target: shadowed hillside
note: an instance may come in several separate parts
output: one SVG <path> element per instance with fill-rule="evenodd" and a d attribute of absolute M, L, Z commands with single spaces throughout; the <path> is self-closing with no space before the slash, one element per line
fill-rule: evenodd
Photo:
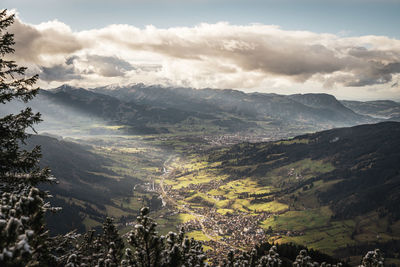
<path fill-rule="evenodd" d="M 62 233 L 76 229 L 82 232 L 85 228 L 84 223 L 90 222 L 103 221 L 108 206 L 115 209 L 121 208 L 113 203 L 112 199 L 116 197 L 130 197 L 132 194 L 132 188 L 141 180 L 128 176 L 122 176 L 111 170 L 108 166 L 116 165 L 117 163 L 110 159 L 90 151 L 92 147 L 80 145 L 76 143 L 60 140 L 46 136 L 33 135 L 28 140 L 26 148 L 31 149 L 36 145 L 40 145 L 43 157 L 40 162 L 41 165 L 50 167 L 53 175 L 58 179 L 58 185 L 43 185 L 42 188 L 50 191 L 55 196 L 50 202 L 56 206 L 61 206 L 63 210 L 55 214 L 49 214 L 48 218 L 49 228 L 55 233 Z M 130 211 L 135 215 L 137 210 Z"/>
<path fill-rule="evenodd" d="M 319 198 L 322 203 L 330 204 L 335 212 L 335 216 L 342 218 L 347 218 L 373 210 L 380 207 L 388 210 L 394 220 L 400 219 L 400 207 L 396 204 L 400 199 L 400 134 L 400 123 L 389 122 L 375 125 L 365 125 L 348 128 L 336 129 L 300 136 L 290 140 L 275 143 L 255 144 L 240 144 L 221 154 L 217 152 L 209 158 L 213 161 L 222 161 L 226 172 L 235 174 L 234 167 L 243 166 L 258 166 L 250 170 L 246 170 L 247 175 L 255 177 L 263 184 L 274 183 L 264 177 L 269 171 L 304 159 L 319 160 L 332 163 L 334 170 L 297 184 L 283 187 L 281 193 L 291 193 L 297 188 L 319 180 L 328 181 L 338 181 L 325 191 L 318 194 Z"/>

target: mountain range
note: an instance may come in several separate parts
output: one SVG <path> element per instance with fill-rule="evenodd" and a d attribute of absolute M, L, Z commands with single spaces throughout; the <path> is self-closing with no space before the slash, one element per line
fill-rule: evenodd
<path fill-rule="evenodd" d="M 194 110 L 199 112 L 215 114 L 222 113 L 227 113 L 254 119 L 264 120 L 271 118 L 280 121 L 300 121 L 305 123 L 343 125 L 350 125 L 362 122 L 366 122 L 371 118 L 356 113 L 344 105 L 331 95 L 323 94 L 285 95 L 258 93 L 246 93 L 235 90 L 227 90 L 182 88 L 178 88 L 155 86 L 146 86 L 142 84 L 138 84 L 128 87 L 103 87 L 92 89 L 93 91 L 113 96 L 123 101 L 130 101 L 139 102 L 149 105 L 160 107 L 173 107 L 188 111 Z"/>
<path fill-rule="evenodd" d="M 118 126 L 119 133 L 140 134 L 183 133 L 192 133 L 215 134 L 240 132 L 262 134 L 269 131 L 291 132 L 292 136 L 307 132 L 366 123 L 374 123 L 390 119 L 397 121 L 400 113 L 399 103 L 391 101 L 359 102 L 355 101 L 339 101 L 334 96 L 326 94 L 304 94 L 284 95 L 260 93 L 247 93 L 235 90 L 230 90 L 179 88 L 135 84 L 123 87 L 113 86 L 85 89 L 65 85 L 49 90 L 41 90 L 38 96 L 29 104 L 37 111 L 43 114 L 46 127 L 59 129 L 66 125 L 66 129 L 78 128 L 82 129 L 94 122 L 98 125 Z M 14 103 L 5 107 L 1 107 L 0 113 L 5 113 L 15 112 L 23 107 L 23 103 Z M 113 133 L 106 127 L 96 129 L 88 128 L 88 134 L 105 133 Z"/>

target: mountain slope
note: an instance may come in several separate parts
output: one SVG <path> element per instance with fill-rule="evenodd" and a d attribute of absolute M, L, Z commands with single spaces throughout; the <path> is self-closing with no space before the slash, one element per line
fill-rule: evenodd
<path fill-rule="evenodd" d="M 40 131 L 44 128 L 51 128 L 52 132 L 63 135 L 61 131 L 70 136 L 78 134 L 111 134 L 115 133 L 142 134 L 177 133 L 182 134 L 209 134 L 244 133 L 254 135 L 260 135 L 277 136 L 292 136 L 306 132 L 378 121 L 370 117 L 360 115 L 345 107 L 331 95 L 322 94 L 284 95 L 257 93 L 246 93 L 235 90 L 229 90 L 178 88 L 138 85 L 124 87 L 101 87 L 88 90 L 65 85 L 52 90 L 41 90 L 39 96 L 29 103 L 34 110 L 42 113 L 46 125 L 39 126 Z M 25 104 L 16 102 L 1 108 L 0 114 L 14 113 L 23 108 Z"/>
<path fill-rule="evenodd" d="M 206 116 L 192 112 L 181 111 L 173 108 L 160 108 L 147 106 L 139 103 L 123 102 L 113 97 L 106 95 L 93 92 L 80 88 L 69 87 L 64 85 L 51 91 L 41 91 L 42 95 L 53 102 L 93 116 L 97 117 L 114 124 L 130 126 L 135 133 L 154 133 L 166 131 L 166 129 L 158 128 L 151 125 L 156 123 L 173 124 L 181 122 L 191 116 L 198 116 L 205 119 L 212 119 L 212 116 Z"/>
<path fill-rule="evenodd" d="M 306 180 L 302 182 L 281 188 L 282 193 L 292 192 L 297 188 L 319 180 L 330 181 L 337 180 L 336 184 L 317 196 L 323 204 L 330 204 L 336 217 L 347 218 L 383 207 L 388 210 L 394 219 L 400 219 L 400 207 L 396 205 L 400 198 L 400 138 L 400 123 L 389 122 L 372 125 L 365 125 L 349 128 L 335 129 L 297 137 L 291 140 L 278 143 L 256 144 L 243 144 L 226 151 L 221 155 L 216 154 L 210 157 L 215 161 L 222 160 L 227 172 L 234 167 L 252 165 L 256 166 L 247 174 L 256 178 L 261 182 L 267 184 L 274 183 L 263 177 L 271 170 L 305 159 L 318 160 L 331 163 L 335 167 L 332 171 L 318 175 L 311 180 Z M 233 165 L 228 162 L 234 159 L 238 162 Z"/>
<path fill-rule="evenodd" d="M 58 214 L 50 214 L 48 217 L 48 224 L 53 233 L 62 233 L 76 229 L 83 232 L 85 228 L 83 221 L 103 221 L 108 206 L 119 208 L 112 202 L 112 198 L 119 197 L 130 197 L 132 194 L 132 188 L 141 181 L 131 176 L 121 176 L 111 170 L 108 166 L 112 166 L 117 164 L 112 160 L 91 152 L 91 147 L 71 142 L 60 140 L 47 136 L 33 135 L 27 141 L 26 149 L 31 149 L 37 145 L 41 145 L 42 155 L 43 155 L 39 165 L 50 167 L 53 175 L 57 178 L 58 184 L 54 185 L 41 185 L 42 189 L 49 190 L 54 197 L 50 202 L 55 206 L 60 206 L 64 209 Z"/>
<path fill-rule="evenodd" d="M 358 113 L 375 117 L 380 118 L 390 119 L 394 120 L 399 121 L 400 113 L 400 103 L 394 101 L 384 100 L 379 100 L 375 101 L 368 101 L 364 102 L 358 101 L 341 101 L 342 104 Z"/>
<path fill-rule="evenodd" d="M 115 87 L 111 89 L 107 87 L 96 88 L 92 90 L 113 96 L 126 101 L 140 101 L 147 104 L 163 107 L 175 107 L 184 110 L 195 110 L 201 112 L 227 112 L 244 116 L 260 118 L 270 117 L 287 121 L 301 121 L 311 123 L 326 123 L 336 125 L 350 125 L 368 121 L 368 118 L 355 113 L 345 107 L 332 96 L 321 94 L 293 95 L 286 96 L 274 94 L 252 93 L 248 94 L 237 90 L 194 89 L 190 88 L 177 88 L 154 86 L 146 86 L 142 84 L 125 87 Z"/>
<path fill-rule="evenodd" d="M 175 178 L 168 181 L 173 194 L 180 196 L 179 200 L 189 208 L 195 209 L 198 202 L 208 204 L 206 216 L 216 217 L 225 216 L 227 221 L 233 217 L 240 221 L 252 216 L 264 218 L 258 224 L 268 232 L 268 241 L 281 243 L 292 242 L 306 245 L 340 257 L 359 256 L 360 249 L 373 243 L 375 247 L 382 247 L 394 259 L 400 243 L 400 151 L 400 122 L 384 122 L 382 123 L 335 129 L 298 136 L 292 139 L 262 143 L 243 143 L 206 152 L 184 161 L 175 170 Z M 350 246 L 354 249 L 346 250 Z"/>
<path fill-rule="evenodd" d="M 317 109 L 319 114 L 333 121 L 362 121 L 362 117 L 356 113 L 352 110 L 346 107 L 335 98 L 334 96 L 326 94 L 296 94 L 290 95 L 288 97 L 298 102 L 310 107 Z M 365 116 L 364 120 L 366 121 L 369 119 Z"/>

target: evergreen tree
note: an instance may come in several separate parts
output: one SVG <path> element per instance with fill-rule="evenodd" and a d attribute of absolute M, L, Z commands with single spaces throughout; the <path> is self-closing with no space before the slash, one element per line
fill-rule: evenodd
<path fill-rule="evenodd" d="M 294 267 L 306 267 L 319 266 L 319 264 L 315 262 L 312 261 L 312 259 L 308 254 L 306 250 L 301 250 L 299 254 L 296 258 L 295 262 L 293 264 Z"/>
<path fill-rule="evenodd" d="M 108 251 L 109 246 L 104 247 L 102 242 L 103 238 L 104 240 L 103 235 L 96 235 L 94 230 L 90 230 L 82 236 L 83 238 L 72 239 L 71 242 L 73 249 L 68 251 L 68 255 L 65 255 L 63 261 L 59 261 L 60 266 L 74 267 L 83 266 L 105 266 L 106 259 L 109 266 L 117 266 L 118 262 L 114 261 L 110 261 L 113 259 L 107 259 Z"/>
<path fill-rule="evenodd" d="M 28 127 L 33 130 L 33 125 L 40 121 L 40 114 L 34 114 L 29 107 L 17 114 L 10 114 L 0 119 L 0 192 L 1 196 L 0 203 L 0 265 L 15 266 L 47 266 L 54 265 L 55 259 L 49 253 L 49 241 L 44 222 L 44 215 L 49 206 L 43 199 L 48 195 L 34 186 L 41 182 L 52 182 L 54 179 L 47 168 L 42 169 L 37 165 L 41 155 L 39 146 L 30 151 L 21 149 L 20 144 L 24 142 L 29 135 L 26 131 Z M 14 42 L 13 34 L 6 32 L 7 27 L 13 23 L 14 15 L 8 14 L 6 9 L 0 12 L 0 104 L 5 104 L 13 100 L 21 100 L 28 103 L 38 92 L 38 88 L 33 87 L 39 76 L 25 77 L 26 68 L 18 66 L 14 61 L 5 59 L 7 55 L 14 52 L 13 46 Z"/>
<path fill-rule="evenodd" d="M 235 256 L 235 252 L 231 250 L 228 252 L 227 257 L 219 266 L 226 267 L 234 267 L 238 266 L 255 267 L 278 267 L 282 265 L 282 261 L 279 257 L 276 246 L 271 246 L 268 252 L 264 255 L 259 254 L 256 248 L 252 249 L 250 253 L 246 252 L 243 252 L 237 256 Z"/>
<path fill-rule="evenodd" d="M 122 266 L 141 267 L 163 267 L 186 266 L 197 266 L 199 267 L 206 266 L 205 261 L 206 259 L 201 242 L 196 241 L 193 239 L 188 239 L 185 235 L 183 229 L 178 234 L 171 232 L 166 236 L 160 236 L 156 230 L 157 224 L 148 216 L 149 212 L 149 208 L 142 208 L 137 219 L 137 223 L 134 230 L 130 232 L 128 239 L 128 243 L 132 246 L 134 250 L 126 249 L 126 259 L 122 261 Z"/>
<path fill-rule="evenodd" d="M 383 267 L 384 265 L 384 259 L 379 249 L 375 249 L 374 251 L 370 251 L 366 254 L 362 260 L 362 265 L 360 266 L 367 267 Z"/>
<path fill-rule="evenodd" d="M 103 234 L 101 239 L 102 245 L 105 249 L 107 253 L 106 258 L 106 260 L 113 262 L 117 264 L 121 262 L 123 255 L 125 246 L 123 241 L 120 235 L 119 234 L 117 229 L 113 222 L 112 218 L 107 217 L 103 225 Z"/>

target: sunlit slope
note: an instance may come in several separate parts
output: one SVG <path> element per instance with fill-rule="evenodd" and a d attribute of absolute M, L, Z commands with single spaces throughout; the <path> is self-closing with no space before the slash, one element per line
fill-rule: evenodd
<path fill-rule="evenodd" d="M 269 217 L 260 223 L 269 234 L 270 241 L 281 242 L 295 242 L 330 253 L 346 257 L 351 255 L 351 249 L 344 252 L 339 248 L 364 245 L 373 242 L 380 242 L 375 246 L 383 246 L 393 239 L 400 240 L 400 148 L 400 123 L 390 122 L 337 129 L 300 136 L 290 140 L 264 143 L 244 143 L 227 148 L 217 149 L 206 154 L 200 154 L 175 165 L 176 171 L 175 178 L 165 182 L 181 197 L 180 203 L 195 207 L 207 206 L 212 208 L 222 215 L 233 214 L 244 216 L 252 216 L 262 213 L 269 213 Z"/>
<path fill-rule="evenodd" d="M 207 133 L 230 131 L 237 131 L 253 127 L 258 128 L 256 124 L 228 114 L 216 114 L 212 112 L 199 112 L 195 110 L 184 110 L 170 106 L 162 107 L 149 104 L 143 101 L 125 101 L 128 99 L 119 99 L 113 96 L 89 90 L 64 85 L 53 90 L 42 90 L 41 94 L 43 98 L 52 102 L 64 109 L 72 109 L 79 112 L 99 119 L 111 125 L 124 125 L 121 128 L 122 132 L 132 134 L 152 134 L 190 132 L 194 133 L 207 131 Z"/>

